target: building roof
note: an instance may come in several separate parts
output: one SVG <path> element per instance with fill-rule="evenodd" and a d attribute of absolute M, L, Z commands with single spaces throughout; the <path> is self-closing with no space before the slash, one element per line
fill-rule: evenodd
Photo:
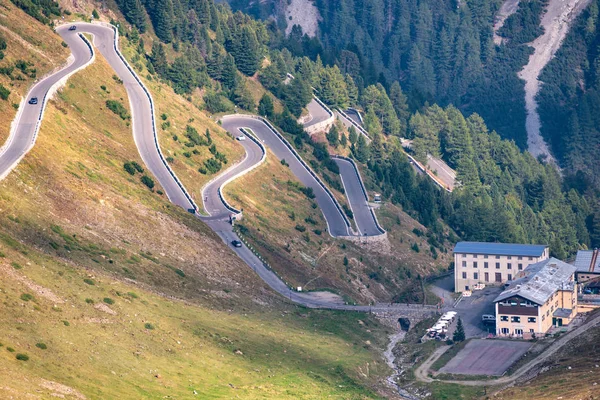
<path fill-rule="evenodd" d="M 557 290 L 572 290 L 574 283 L 570 278 L 575 273 L 576 269 L 574 266 L 561 261 L 555 258 L 551 258 L 530 265 L 523 271 L 519 274 L 519 278 L 513 281 L 508 289 L 502 292 L 493 302 L 501 301 L 514 296 L 519 296 L 542 306 Z"/>
<path fill-rule="evenodd" d="M 553 316 L 553 317 L 564 318 L 568 318 L 570 317 L 572 313 L 572 309 L 560 308 L 558 308 L 554 311 Z"/>
<path fill-rule="evenodd" d="M 540 257 L 548 246 L 546 245 L 511 244 L 507 243 L 466 242 L 459 242 L 455 245 L 454 252 L 458 253 L 485 254 L 496 255 L 527 256 L 536 257 Z"/>
<path fill-rule="evenodd" d="M 577 253 L 576 259 L 574 263 L 575 267 L 576 267 L 578 272 L 589 272 L 590 267 L 592 260 L 593 254 L 593 250 L 579 250 Z M 594 267 L 594 273 L 600 273 L 600 257 L 597 257 Z"/>

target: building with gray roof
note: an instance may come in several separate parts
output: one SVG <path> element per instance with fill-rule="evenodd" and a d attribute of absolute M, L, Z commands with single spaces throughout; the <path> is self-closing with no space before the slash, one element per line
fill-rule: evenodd
<path fill-rule="evenodd" d="M 494 300 L 496 308 L 497 335 L 523 336 L 546 333 L 553 326 L 559 326 L 568 325 L 577 314 L 577 284 L 575 280 L 576 267 L 555 258 L 550 258 L 530 265 L 516 276 L 514 282 Z"/>

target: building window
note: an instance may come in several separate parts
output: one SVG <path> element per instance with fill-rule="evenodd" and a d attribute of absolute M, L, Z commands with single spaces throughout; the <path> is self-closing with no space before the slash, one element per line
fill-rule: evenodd
<path fill-rule="evenodd" d="M 512 269 L 512 264 L 511 263 L 507 263 L 507 269 Z"/>
<path fill-rule="evenodd" d="M 462 266 L 464 267 L 468 266 L 467 265 L 466 261 L 462 261 Z"/>
<path fill-rule="evenodd" d="M 528 323 L 535 323 L 536 321 L 536 317 L 528 317 Z"/>
<path fill-rule="evenodd" d="M 473 258 L 477 259 L 475 258 L 478 258 L 478 256 L 479 255 L 475 254 L 474 253 Z"/>
<path fill-rule="evenodd" d="M 495 256 L 496 259 L 500 259 L 500 256 L 498 255 Z"/>
<path fill-rule="evenodd" d="M 522 336 L 523 334 L 523 329 L 515 329 L 515 334 L 519 336 Z"/>
<path fill-rule="evenodd" d="M 485 272 L 484 275 L 485 282 L 489 282 L 489 273 L 487 272 Z"/>
<path fill-rule="evenodd" d="M 530 333 L 532 334 L 535 333 L 534 329 L 530 329 Z"/>
<path fill-rule="evenodd" d="M 543 314 L 541 319 L 542 319 L 543 322 L 545 320 L 545 316 Z"/>
<path fill-rule="evenodd" d="M 478 268 L 478 263 L 477 262 L 473 262 L 473 268 Z"/>
<path fill-rule="evenodd" d="M 466 272 L 462 272 L 462 277 L 463 279 L 467 279 L 467 273 Z"/>
<path fill-rule="evenodd" d="M 495 281 L 498 282 L 502 282 L 502 277 L 501 273 L 496 273 L 495 276 Z"/>
<path fill-rule="evenodd" d="M 488 268 L 489 264 L 488 266 L 488 262 L 484 262 L 484 268 Z"/>
<path fill-rule="evenodd" d="M 476 271 L 474 274 L 474 279 L 477 280 L 478 278 L 478 274 Z"/>
<path fill-rule="evenodd" d="M 532 261 L 533 259 L 534 258 L 530 256 L 529 259 L 529 261 Z"/>
<path fill-rule="evenodd" d="M 495 267 L 496 265 L 496 269 L 500 269 L 500 263 L 498 262 L 496 262 Z"/>
<path fill-rule="evenodd" d="M 517 257 L 517 260 L 522 260 L 523 258 L 524 257 L 521 256 Z"/>
<path fill-rule="evenodd" d="M 512 259 L 512 256 L 507 256 L 507 259 L 510 260 Z"/>
<path fill-rule="evenodd" d="M 511 318 L 511 322 L 519 323 L 520 321 L 520 317 L 518 316 L 512 316 Z"/>
<path fill-rule="evenodd" d="M 463 253 L 462 256 L 462 258 L 466 258 L 466 254 Z"/>
<path fill-rule="evenodd" d="M 488 259 L 488 255 L 486 255 L 488 254 L 484 255 L 484 259 Z"/>
<path fill-rule="evenodd" d="M 546 314 L 546 316 L 549 316 L 549 311 L 550 313 L 549 309 Z"/>
<path fill-rule="evenodd" d="M 508 321 L 508 316 L 501 316 L 500 319 L 502 321 Z"/>
<path fill-rule="evenodd" d="M 511 281 L 512 279 L 512 274 L 508 274 L 508 281 Z"/>
<path fill-rule="evenodd" d="M 518 265 L 518 270 L 523 270 L 523 265 L 524 264 L 520 263 Z"/>
<path fill-rule="evenodd" d="M 502 334 L 507 335 L 509 334 L 509 329 L 507 328 L 501 328 L 501 330 Z"/>

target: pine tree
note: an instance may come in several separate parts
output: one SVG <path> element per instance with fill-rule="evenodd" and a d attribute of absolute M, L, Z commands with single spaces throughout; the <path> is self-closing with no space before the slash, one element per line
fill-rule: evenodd
<path fill-rule="evenodd" d="M 348 102 L 350 106 L 355 106 L 358 104 L 359 92 L 357 87 L 351 75 L 347 74 L 346 74 L 344 78 L 348 95 Z"/>
<path fill-rule="evenodd" d="M 400 123 L 400 136 L 404 136 L 406 135 L 408 119 L 409 119 L 410 115 L 407 102 L 406 97 L 403 92 L 398 81 L 394 81 L 390 88 L 390 92 L 389 96 Z"/>
<path fill-rule="evenodd" d="M 459 317 L 458 319 L 456 328 L 453 334 L 453 341 L 456 342 L 461 342 L 465 340 L 465 333 L 462 321 L 463 320 Z"/>
<path fill-rule="evenodd" d="M 224 87 L 228 89 L 232 89 L 235 87 L 236 83 L 237 74 L 236 63 L 233 57 L 229 54 L 227 54 L 224 59 L 221 72 L 221 81 Z"/>
<path fill-rule="evenodd" d="M 159 39 L 165 43 L 170 43 L 173 39 L 173 5 L 171 0 L 155 0 L 152 8 L 149 12 L 154 28 L 156 34 Z"/>
<path fill-rule="evenodd" d="M 366 163 L 369 159 L 370 152 L 369 151 L 369 147 L 364 136 L 363 135 L 359 135 L 358 137 L 354 154 L 357 160 L 363 163 Z"/>
<path fill-rule="evenodd" d="M 231 51 L 236 61 L 239 71 L 251 77 L 258 70 L 261 60 L 261 52 L 260 45 L 257 39 L 256 34 L 249 26 L 243 26 L 241 33 L 241 37 L 239 38 L 239 42 L 231 46 Z"/>
<path fill-rule="evenodd" d="M 349 129 L 349 140 L 352 146 L 354 146 L 356 143 L 358 138 L 356 128 L 355 130 L 354 126 L 351 126 Z"/>
<path fill-rule="evenodd" d="M 128 22 L 135 26 L 141 33 L 144 33 L 146 29 L 145 13 L 144 9 L 140 0 L 121 0 L 117 2 L 123 14 Z"/>
<path fill-rule="evenodd" d="M 150 60 L 154 69 L 161 77 L 165 77 L 167 75 L 169 67 L 163 45 L 157 41 L 153 43 L 152 50 L 150 56 Z"/>
<path fill-rule="evenodd" d="M 346 134 L 342 132 L 340 138 L 340 143 L 343 148 L 345 148 L 347 146 L 348 140 Z"/>
<path fill-rule="evenodd" d="M 326 135 L 326 137 L 329 143 L 332 147 L 337 147 L 339 143 L 339 133 L 338 129 L 334 124 Z"/>
<path fill-rule="evenodd" d="M 273 101 L 269 95 L 265 93 L 260 100 L 258 108 L 258 111 L 259 115 L 264 116 L 271 119 L 274 113 L 274 106 Z"/>

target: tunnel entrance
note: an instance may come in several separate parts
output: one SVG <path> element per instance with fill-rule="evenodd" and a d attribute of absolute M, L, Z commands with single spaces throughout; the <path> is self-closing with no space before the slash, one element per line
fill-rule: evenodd
<path fill-rule="evenodd" d="M 406 333 L 409 329 L 410 327 L 410 321 L 408 318 L 402 317 L 398 319 L 398 322 L 400 326 L 401 330 L 406 331 Z"/>

